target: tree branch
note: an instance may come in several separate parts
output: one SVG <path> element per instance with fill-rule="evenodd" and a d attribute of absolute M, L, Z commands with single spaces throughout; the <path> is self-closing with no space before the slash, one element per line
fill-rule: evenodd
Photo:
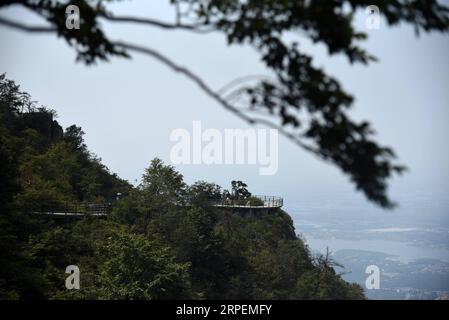
<path fill-rule="evenodd" d="M 261 124 L 270 128 L 278 130 L 281 134 L 299 146 L 315 154 L 319 154 L 316 149 L 303 143 L 297 136 L 287 131 L 281 126 L 275 124 L 265 119 L 256 118 L 252 118 L 241 112 L 241 111 L 230 104 L 211 88 L 198 76 L 186 68 L 178 65 L 167 57 L 158 52 L 153 49 L 132 44 L 119 41 L 112 43 L 124 49 L 148 55 L 163 63 L 173 70 L 184 75 L 195 83 L 210 97 L 226 109 L 234 113 L 238 117 L 251 125 L 257 124 Z"/>
<path fill-rule="evenodd" d="M 142 18 L 126 16 L 115 16 L 110 14 L 102 13 L 101 12 L 100 16 L 107 20 L 115 22 L 125 22 L 130 23 L 143 24 L 160 27 L 160 28 L 165 29 L 171 30 L 180 29 L 202 34 L 209 33 L 214 31 L 214 29 L 201 29 L 202 24 L 192 24 L 188 25 L 179 23 L 173 24 L 153 19 L 149 18 Z"/>
<path fill-rule="evenodd" d="M 30 26 L 11 20 L 1 17 L 0 18 L 0 24 L 9 27 L 23 31 L 27 32 L 40 33 L 48 33 L 55 32 L 58 30 L 54 27 L 38 26 Z"/>
<path fill-rule="evenodd" d="M 229 103 L 216 92 L 212 89 L 199 77 L 186 68 L 178 65 L 170 59 L 153 49 L 119 41 L 118 42 L 111 43 L 122 48 L 151 56 L 169 67 L 173 70 L 184 75 L 195 83 L 210 97 L 226 109 L 234 113 L 238 117 L 251 125 L 260 124 L 279 131 L 284 136 L 299 146 L 315 154 L 319 154 L 316 149 L 303 143 L 298 137 L 287 131 L 281 126 L 275 124 L 265 119 L 261 119 L 251 118 Z M 0 17 L 0 24 L 16 29 L 28 32 L 45 33 L 56 32 L 58 29 L 51 27 L 29 26 Z M 174 28 L 179 26 L 172 25 Z"/>
<path fill-rule="evenodd" d="M 217 92 L 221 95 L 223 95 L 227 91 L 233 87 L 240 84 L 245 82 L 264 79 L 268 81 L 272 81 L 276 79 L 275 78 L 267 75 L 259 74 L 256 74 L 252 75 L 248 75 L 237 78 L 231 81 L 226 84 Z"/>

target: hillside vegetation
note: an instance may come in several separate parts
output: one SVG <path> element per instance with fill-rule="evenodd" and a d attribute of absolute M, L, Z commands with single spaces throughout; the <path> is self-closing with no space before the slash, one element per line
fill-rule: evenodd
<path fill-rule="evenodd" d="M 74 125 L 63 130 L 55 119 L 55 112 L 45 107 L 37 107 L 28 94 L 21 92 L 17 84 L 1 75 L 0 83 L 0 299 L 289 299 L 365 299 L 361 286 L 344 282 L 333 268 L 333 262 L 327 257 L 313 257 L 304 242 L 296 235 L 290 216 L 280 209 L 264 216 L 242 216 L 232 210 L 214 208 L 209 205 L 211 200 L 218 199 L 224 195 L 256 201 L 241 181 L 233 181 L 232 194 L 215 184 L 201 181 L 190 186 L 184 183 L 182 175 L 172 167 L 155 158 L 144 173 L 140 184 L 135 188 L 108 170 L 95 155 L 89 152 L 84 142 L 82 129 Z M 106 219 L 87 215 L 83 219 L 57 218 L 35 214 L 50 204 L 55 207 L 84 202 L 98 203 L 113 202 L 113 211 Z M 66 268 L 69 264 L 80 267 L 80 290 L 65 289 Z M 122 200 L 114 200 L 117 193 L 122 193 Z"/>

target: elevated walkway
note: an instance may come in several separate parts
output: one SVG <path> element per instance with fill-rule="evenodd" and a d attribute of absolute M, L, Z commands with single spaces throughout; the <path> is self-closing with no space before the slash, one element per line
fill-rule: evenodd
<path fill-rule="evenodd" d="M 209 206 L 218 208 L 229 209 L 240 212 L 244 215 L 248 214 L 253 215 L 266 214 L 283 207 L 283 198 L 272 196 L 264 196 L 256 195 L 246 199 L 223 199 L 210 201 Z M 55 216 L 56 217 L 65 217 L 82 218 L 86 216 L 103 217 L 107 217 L 112 212 L 113 204 L 109 202 L 107 203 L 84 203 L 78 204 L 74 203 L 56 204 L 49 204 L 45 205 L 39 210 L 34 212 L 35 214 Z"/>

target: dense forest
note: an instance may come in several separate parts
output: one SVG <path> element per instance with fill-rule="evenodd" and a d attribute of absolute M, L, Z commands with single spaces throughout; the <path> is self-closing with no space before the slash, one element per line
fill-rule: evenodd
<path fill-rule="evenodd" d="M 82 128 L 73 125 L 63 130 L 56 120 L 56 111 L 38 105 L 11 80 L 1 74 L 0 83 L 0 299 L 312 299 L 365 299 L 361 286 L 345 282 L 333 269 L 334 263 L 330 257 L 312 256 L 306 244 L 296 235 L 290 215 L 280 209 L 260 216 L 243 216 L 231 210 L 209 206 L 210 201 L 224 196 L 254 201 L 246 185 L 239 181 L 233 181 L 231 193 L 215 184 L 202 181 L 187 186 L 180 173 L 157 158 L 153 159 L 144 173 L 140 184 L 135 187 L 109 171 L 84 143 Z M 112 210 L 106 218 L 86 214 L 81 218 L 61 218 L 37 214 L 50 204 L 62 207 L 68 203 L 111 203 Z M 77 265 L 80 270 L 80 290 L 67 290 L 65 285 L 67 265 Z"/>

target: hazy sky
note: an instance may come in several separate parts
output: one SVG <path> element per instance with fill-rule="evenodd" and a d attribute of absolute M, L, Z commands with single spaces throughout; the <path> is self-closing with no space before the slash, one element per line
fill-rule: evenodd
<path fill-rule="evenodd" d="M 140 177 L 151 159 L 157 156 L 168 162 L 171 143 L 169 139 L 170 132 L 177 128 L 191 129 L 193 120 L 201 120 L 204 128 L 246 128 L 246 124 L 214 102 L 187 79 L 147 56 L 134 55 L 132 60 L 115 58 L 110 62 L 91 67 L 75 62 L 75 52 L 62 40 L 52 35 L 27 34 L 0 26 L 0 72 L 5 72 L 36 100 L 58 111 L 58 121 L 65 127 L 72 124 L 80 125 L 86 133 L 86 140 L 90 150 L 97 154 L 110 169 L 132 182 Z M 379 141 L 394 148 L 402 161 L 410 168 L 410 172 L 393 182 L 392 196 L 407 205 L 407 201 L 438 202 L 447 213 L 449 165 L 449 130 L 446 125 L 449 118 L 449 63 L 447 59 L 449 51 L 449 37 L 436 34 L 416 36 L 412 28 L 404 26 L 389 28 L 383 23 L 380 30 L 369 31 L 369 40 L 363 45 L 381 61 L 367 66 L 351 66 L 343 56 L 329 57 L 323 46 L 315 46 L 298 36 L 300 48 L 314 55 L 316 64 L 340 80 L 344 88 L 357 98 L 352 113 L 353 118 L 370 120 L 377 131 Z M 278 174 L 271 176 L 259 176 L 257 166 L 193 165 L 177 166 L 189 183 L 201 179 L 215 182 L 227 187 L 230 181 L 237 178 L 247 182 L 254 193 L 286 196 L 287 201 L 300 201 L 301 197 L 318 196 L 320 202 L 331 202 L 340 197 L 363 203 L 363 195 L 353 192 L 353 187 L 338 169 L 315 158 L 285 139 L 280 137 Z M 221 34 L 199 35 L 177 31 L 165 31 L 140 26 L 121 24 L 108 25 L 107 30 L 111 38 L 143 44 L 157 49 L 180 64 L 187 66 L 217 89 L 236 77 L 266 72 L 253 49 L 246 46 L 227 47 L 225 39 Z M 117 12 L 173 20 L 173 13 L 166 0 L 154 1 L 135 1 L 116 4 Z M 1 15 L 31 24 L 43 21 L 21 8 L 14 7 L 0 11 Z M 362 12 L 355 23 L 364 28 L 364 17 Z"/>

